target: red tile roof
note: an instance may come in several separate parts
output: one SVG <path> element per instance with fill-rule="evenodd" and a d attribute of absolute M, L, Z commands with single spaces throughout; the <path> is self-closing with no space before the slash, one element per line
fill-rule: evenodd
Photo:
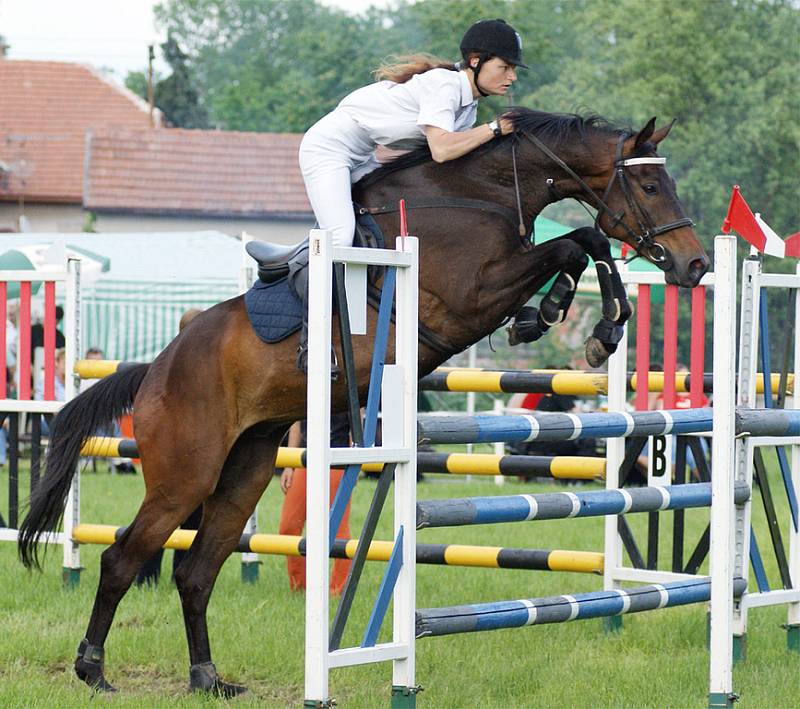
<path fill-rule="evenodd" d="M 80 203 L 83 191 L 84 151 L 87 130 L 113 127 L 148 128 L 150 124 L 147 105 L 130 91 L 111 82 L 89 67 L 73 63 L 0 59 L 0 201 L 15 200 L 24 195 L 26 201 Z M 161 114 L 156 110 L 155 120 L 160 124 Z"/>
<path fill-rule="evenodd" d="M 299 168 L 297 155 L 302 134 L 256 133 L 183 129 L 131 130 L 94 131 L 87 142 L 87 151 L 84 205 L 87 209 L 148 213 L 187 215 L 307 218 L 311 213 Z"/>

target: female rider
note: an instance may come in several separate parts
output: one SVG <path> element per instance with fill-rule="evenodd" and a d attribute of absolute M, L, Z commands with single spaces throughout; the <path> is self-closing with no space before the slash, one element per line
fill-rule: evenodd
<path fill-rule="evenodd" d="M 468 29 L 460 43 L 462 61 L 454 65 L 427 55 L 406 56 L 404 63 L 380 67 L 376 72 L 377 82 L 357 90 L 345 97 L 336 108 L 313 125 L 304 136 L 299 151 L 299 161 L 309 199 L 320 229 L 332 230 L 335 246 L 351 246 L 354 237 L 355 221 L 350 185 L 380 165 L 373 154 L 377 146 L 406 150 L 418 147 L 427 140 L 434 161 L 443 162 L 460 157 L 497 136 L 511 132 L 511 123 L 503 118 L 475 127 L 477 102 L 481 97 L 505 94 L 516 79 L 516 66 L 524 67 L 520 35 L 502 19 L 477 21 Z M 301 343 L 297 366 L 304 368 L 305 343 Z"/>

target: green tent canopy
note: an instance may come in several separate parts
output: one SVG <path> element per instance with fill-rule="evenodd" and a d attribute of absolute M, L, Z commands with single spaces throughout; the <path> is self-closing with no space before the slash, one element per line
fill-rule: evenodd
<path fill-rule="evenodd" d="M 110 270 L 110 259 L 93 251 L 60 241 L 56 243 L 48 241 L 43 241 L 39 243 L 19 243 L 12 248 L 0 253 L 0 270 L 35 271 L 44 271 L 56 265 L 63 263 L 66 258 L 80 258 L 82 262 L 82 273 L 85 280 L 91 280 L 95 276 Z M 7 298 L 12 299 L 19 297 L 19 283 L 10 282 L 7 289 Z M 36 295 L 40 291 L 41 281 L 32 281 L 32 295 Z"/>
<path fill-rule="evenodd" d="M 535 220 L 534 229 L 536 243 L 542 243 L 558 237 L 570 232 L 574 228 L 562 224 L 548 218 L 540 216 Z M 597 281 L 594 261 L 590 258 L 588 267 L 579 281 L 577 292 L 580 296 L 599 297 L 599 286 Z M 632 272 L 659 272 L 658 267 L 642 258 L 632 260 L 628 267 Z M 651 303 L 663 303 L 664 297 L 664 288 L 660 286 L 651 286 Z M 612 239 L 611 244 L 612 256 L 616 259 L 621 258 L 621 243 Z M 554 276 L 539 292 L 540 296 L 546 294 L 555 279 Z"/>

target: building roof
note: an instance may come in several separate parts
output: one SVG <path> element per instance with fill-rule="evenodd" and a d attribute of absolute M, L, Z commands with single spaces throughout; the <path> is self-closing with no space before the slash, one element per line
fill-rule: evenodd
<path fill-rule="evenodd" d="M 297 157 L 302 135 L 283 133 L 251 133 L 224 131 L 172 129 L 150 130 L 115 129 L 92 132 L 87 142 L 84 207 L 94 211 L 112 211 L 157 214 L 218 216 L 307 218 L 312 212 L 307 199 Z"/>
<path fill-rule="evenodd" d="M 0 84 L 2 91 L 0 102 L 0 201 L 16 200 L 21 196 L 32 202 L 81 203 L 83 190 L 84 154 L 87 131 L 98 128 L 121 127 L 145 129 L 151 126 L 147 104 L 127 89 L 112 82 L 88 66 L 63 62 L 11 60 L 0 58 Z M 154 118 L 158 126 L 161 122 L 161 113 L 156 110 Z"/>

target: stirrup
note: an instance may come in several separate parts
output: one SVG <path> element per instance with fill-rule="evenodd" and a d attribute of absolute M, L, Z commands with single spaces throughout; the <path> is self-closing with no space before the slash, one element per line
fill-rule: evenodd
<path fill-rule="evenodd" d="M 296 361 L 296 368 L 307 376 L 308 371 L 308 349 L 306 344 L 298 346 Z M 331 346 L 331 381 L 338 381 L 341 370 L 338 365 L 338 362 L 335 350 Z"/>

